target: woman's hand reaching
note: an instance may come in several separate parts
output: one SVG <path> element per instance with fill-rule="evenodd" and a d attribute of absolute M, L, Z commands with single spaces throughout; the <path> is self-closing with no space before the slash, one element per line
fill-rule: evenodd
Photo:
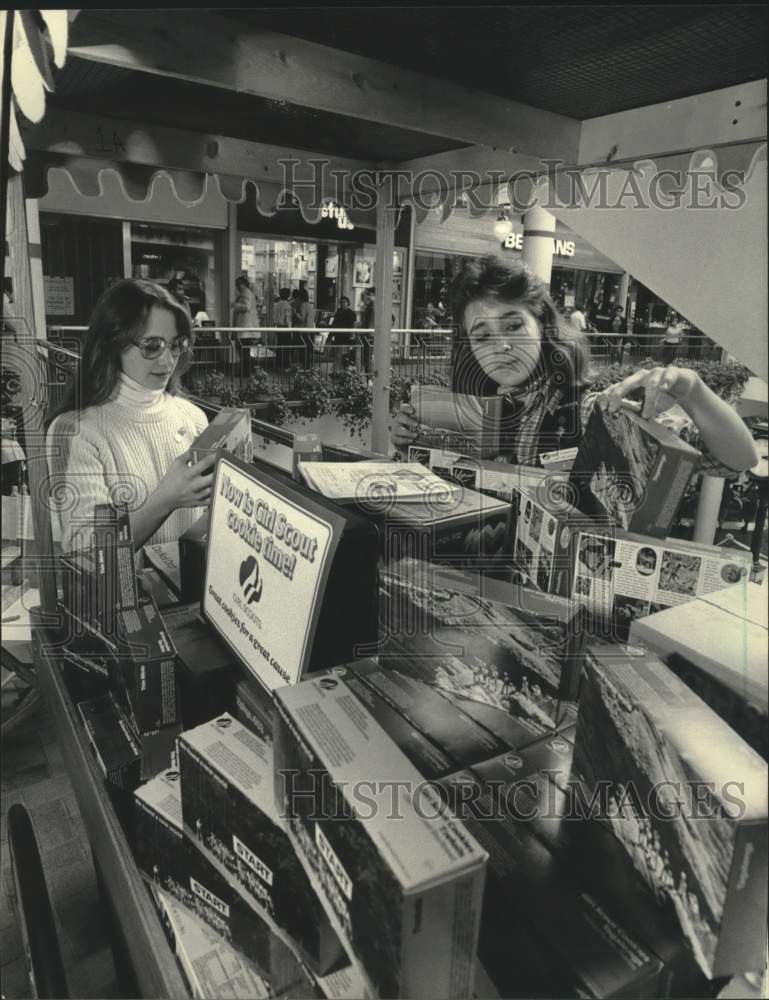
<path fill-rule="evenodd" d="M 215 452 L 207 455 L 194 464 L 192 460 L 192 454 L 189 450 L 175 460 L 166 474 L 158 485 L 156 492 L 168 508 L 169 513 L 176 509 L 208 505 L 213 481 L 213 468 L 218 457 Z"/>
<path fill-rule="evenodd" d="M 644 389 L 644 402 L 641 412 L 643 417 L 652 419 L 678 403 L 697 428 L 702 442 L 713 457 L 726 469 L 738 473 L 753 467 L 758 460 L 758 454 L 750 432 L 734 408 L 708 388 L 697 373 L 689 369 L 672 366 L 641 370 L 598 395 L 598 405 L 610 413 L 616 412 L 628 395 L 640 389 Z"/>
<path fill-rule="evenodd" d="M 643 369 L 607 389 L 598 396 L 598 405 L 611 414 L 618 411 L 626 397 L 640 389 L 644 389 L 644 400 L 641 415 L 650 420 L 678 403 L 687 411 L 687 402 L 702 383 L 698 374 L 691 370 L 671 366 L 664 368 Z"/>
<path fill-rule="evenodd" d="M 406 448 L 416 440 L 418 433 L 418 423 L 415 417 L 415 411 L 413 407 L 404 403 L 395 415 L 393 421 L 390 434 L 393 445 L 398 449 Z"/>

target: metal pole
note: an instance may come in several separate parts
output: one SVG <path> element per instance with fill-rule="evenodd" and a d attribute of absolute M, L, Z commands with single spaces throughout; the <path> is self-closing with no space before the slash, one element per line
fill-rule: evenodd
<path fill-rule="evenodd" d="M 387 196 L 389 187 L 385 182 L 378 186 L 375 276 L 376 284 L 374 311 L 374 330 L 371 451 L 385 454 L 389 453 L 389 390 L 391 359 L 392 297 L 393 263 L 395 223 L 395 209 L 389 205 Z"/>

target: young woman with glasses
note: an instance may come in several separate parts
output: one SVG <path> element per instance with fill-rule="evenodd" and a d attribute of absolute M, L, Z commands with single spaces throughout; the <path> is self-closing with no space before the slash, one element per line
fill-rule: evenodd
<path fill-rule="evenodd" d="M 79 377 L 54 415 L 47 434 L 51 510 L 61 529 L 62 551 L 78 549 L 78 530 L 84 528 L 82 545 L 88 545 L 90 521 L 95 504 L 126 504 L 129 508 L 135 549 L 147 543 L 174 541 L 203 513 L 210 493 L 215 455 L 192 464 L 189 448 L 207 424 L 206 414 L 181 394 L 180 377 L 189 366 L 193 347 L 190 314 L 162 287 L 148 280 L 122 280 L 112 285 L 97 304 L 82 346 Z"/>

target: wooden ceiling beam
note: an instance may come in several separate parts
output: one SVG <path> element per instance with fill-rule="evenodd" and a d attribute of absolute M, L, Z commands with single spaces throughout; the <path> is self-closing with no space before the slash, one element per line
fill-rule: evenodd
<path fill-rule="evenodd" d="M 232 91 L 450 139 L 461 143 L 482 144 L 508 151 L 575 161 L 579 145 L 580 121 L 361 56 L 293 37 L 252 28 L 247 23 L 197 10 L 194 17 L 180 17 L 179 10 L 129 11 L 105 11 L 84 10 L 73 26 L 69 56 L 218 88 Z"/>
<path fill-rule="evenodd" d="M 586 166 L 664 156 L 759 140 L 766 139 L 767 81 L 764 79 L 671 101 L 585 120 L 582 124 L 578 161 L 579 165 Z"/>
<path fill-rule="evenodd" d="M 283 183 L 290 179 L 308 182 L 318 176 L 326 181 L 323 185 L 330 197 L 334 190 L 333 170 L 348 176 L 361 171 L 374 172 L 375 165 L 357 160 L 217 135 L 143 124 L 104 115 L 87 114 L 57 109 L 55 113 L 45 117 L 41 123 L 24 132 L 27 149 L 190 171 L 224 174 L 273 183 Z M 283 168 L 280 161 L 297 160 L 296 166 Z"/>

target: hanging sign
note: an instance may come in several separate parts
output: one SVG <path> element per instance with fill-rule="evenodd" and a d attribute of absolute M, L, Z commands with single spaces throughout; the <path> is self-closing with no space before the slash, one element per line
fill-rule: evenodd
<path fill-rule="evenodd" d="M 316 512 L 278 492 L 278 482 L 224 455 L 217 466 L 210 510 L 209 542 L 203 603 L 203 614 L 268 690 L 298 682 L 308 664 L 324 588 L 343 522 L 318 508 Z"/>
<path fill-rule="evenodd" d="M 54 277 L 44 276 L 45 304 L 45 311 L 47 315 L 71 316 L 75 315 L 74 288 L 74 277 Z"/>
<path fill-rule="evenodd" d="M 554 245 L 553 251 L 555 256 L 561 256 L 572 257 L 575 255 L 576 245 L 574 241 L 556 237 L 553 241 Z M 524 244 L 524 236 L 523 232 L 511 232 L 505 239 L 502 244 L 505 249 L 523 250 Z"/>

